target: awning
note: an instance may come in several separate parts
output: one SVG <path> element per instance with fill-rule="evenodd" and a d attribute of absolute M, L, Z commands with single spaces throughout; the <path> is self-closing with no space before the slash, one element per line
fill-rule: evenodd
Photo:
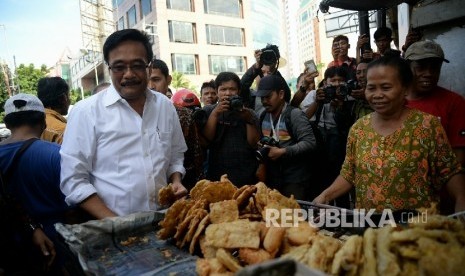
<path fill-rule="evenodd" d="M 342 9 L 347 10 L 361 11 L 378 10 L 385 8 L 390 8 L 402 3 L 414 4 L 419 0 L 359 0 L 353 1 L 355 0 L 322 0 L 320 4 L 320 11 L 324 13 L 328 12 L 329 7 L 333 7 Z"/>

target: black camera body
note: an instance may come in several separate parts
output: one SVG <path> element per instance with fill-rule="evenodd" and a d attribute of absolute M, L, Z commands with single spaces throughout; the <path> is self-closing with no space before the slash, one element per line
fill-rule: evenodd
<path fill-rule="evenodd" d="M 273 65 L 277 63 L 280 56 L 278 47 L 276 45 L 268 44 L 265 48 L 261 49 L 260 62 L 264 65 Z"/>
<path fill-rule="evenodd" d="M 268 159 L 268 156 L 270 149 L 269 147 L 261 147 L 263 148 L 258 149 L 255 154 L 257 161 L 262 162 Z M 259 144 L 261 144 L 263 146 L 267 145 L 268 146 L 280 147 L 279 146 L 279 142 L 274 139 L 273 137 L 265 136 L 260 139 Z"/>
<path fill-rule="evenodd" d="M 362 89 L 356 80 L 350 80 L 344 85 L 339 86 L 339 94 L 340 96 L 346 98 L 344 97 L 350 96 L 353 90 Z M 337 90 L 338 86 L 328 86 L 323 89 L 325 94 L 325 103 L 328 103 L 335 99 L 337 95 Z"/>
<path fill-rule="evenodd" d="M 229 110 L 232 111 L 236 111 L 238 112 L 242 111 L 244 104 L 242 97 L 238 95 L 234 95 L 234 96 L 229 97 L 229 105 L 230 103 Z"/>

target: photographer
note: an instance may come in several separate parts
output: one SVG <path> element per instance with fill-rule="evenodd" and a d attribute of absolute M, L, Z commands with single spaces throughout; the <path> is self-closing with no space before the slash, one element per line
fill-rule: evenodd
<path fill-rule="evenodd" d="M 256 183 L 256 179 L 255 175 L 258 165 L 255 155 L 255 150 L 259 139 L 259 135 L 257 123 L 258 119 L 253 110 L 244 107 L 244 103 L 239 95 L 241 85 L 239 77 L 235 73 L 229 72 L 221 72 L 214 81 L 218 89 L 219 103 L 206 106 L 203 109 L 207 118 L 202 130 L 202 133 L 208 144 L 208 161 L 207 178 L 214 181 L 220 179 L 221 175 L 228 174 L 229 179 L 237 186 Z"/>
<path fill-rule="evenodd" d="M 355 121 L 364 116 L 374 111 L 370 106 L 365 96 L 366 80 L 367 69 L 368 63 L 363 61 L 357 65 L 356 75 L 357 81 L 355 84 L 356 88 L 352 90 L 351 96 L 355 99 L 355 101 L 352 113 Z"/>
<path fill-rule="evenodd" d="M 257 88 L 259 80 L 267 75 L 271 74 L 275 74 L 281 76 L 280 72 L 278 71 L 280 55 L 279 48 L 275 45 L 268 44 L 265 48 L 259 50 L 255 50 L 254 54 L 256 61 L 256 63 L 250 67 L 242 77 L 241 80 L 241 94 L 244 100 L 245 105 L 255 110 L 256 113 L 259 114 L 264 110 L 260 101 L 260 98 L 255 96 L 251 91 L 250 88 L 256 78 L 257 80 Z"/>
<path fill-rule="evenodd" d="M 323 86 L 317 90 L 314 98 L 310 99 L 310 103 L 306 113 L 311 120 L 317 120 L 319 129 L 324 139 L 324 150 L 327 160 L 325 175 L 323 182 L 328 187 L 338 175 L 345 157 L 345 147 L 349 130 L 354 121 L 352 110 L 354 103 L 353 98 L 349 97 L 352 92 L 351 87 L 346 85 L 349 79 L 349 74 L 345 65 L 341 67 L 331 67 L 326 70 L 324 74 Z M 350 207 L 350 198 L 338 199 L 337 206 L 348 208 Z"/>
<path fill-rule="evenodd" d="M 275 75 L 268 75 L 260 81 L 257 91 L 257 97 L 260 97 L 265 110 L 260 117 L 260 127 L 262 138 L 260 141 L 262 148 L 257 151 L 257 159 L 264 163 L 266 168 L 266 184 L 270 187 L 279 190 L 283 195 L 288 196 L 293 195 L 298 199 L 309 200 L 312 196 L 311 192 L 315 187 L 310 188 L 312 178 L 311 167 L 311 154 L 316 146 L 316 141 L 310 124 L 304 113 L 299 109 L 288 105 L 290 96 L 285 88 L 288 86 L 282 77 Z"/>

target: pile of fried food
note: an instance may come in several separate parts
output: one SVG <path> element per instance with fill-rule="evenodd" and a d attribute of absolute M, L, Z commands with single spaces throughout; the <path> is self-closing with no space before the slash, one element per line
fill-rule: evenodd
<path fill-rule="evenodd" d="M 465 259 L 465 226 L 460 221 L 437 215 L 427 217 L 426 222 L 422 220 L 405 227 L 387 227 L 366 230 L 363 236 L 353 235 L 344 240 L 334 238 L 313 227 L 308 222 L 299 222 L 296 227 L 267 227 L 265 220 L 266 209 L 296 209 L 301 208 L 295 199 L 284 196 L 260 182 L 255 185 L 247 185 L 238 189 L 224 175 L 219 182 L 200 180 L 190 193 L 190 199 L 177 200 L 167 211 L 164 220 L 159 223 L 161 227 L 157 234 L 160 239 L 173 238 L 179 248 L 188 248 L 191 254 L 196 253 L 204 257 L 197 260 L 196 270 L 199 275 L 231 275 L 245 266 L 260 263 L 277 258 L 288 258 L 293 259 L 310 267 L 332 275 L 436 275 L 440 273 L 447 275 L 465 275 L 462 263 Z"/>

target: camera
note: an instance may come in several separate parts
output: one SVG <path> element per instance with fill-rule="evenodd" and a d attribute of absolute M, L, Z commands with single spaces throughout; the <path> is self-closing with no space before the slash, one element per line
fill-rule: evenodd
<path fill-rule="evenodd" d="M 264 65 L 272 65 L 277 63 L 280 56 L 279 55 L 279 51 L 277 46 L 275 45 L 268 44 L 266 47 L 260 50 L 262 52 L 260 56 L 260 62 Z"/>
<path fill-rule="evenodd" d="M 267 160 L 270 149 L 269 147 L 263 147 L 256 151 L 255 156 L 257 160 L 257 161 L 262 162 L 265 160 Z M 277 141 L 272 137 L 265 136 L 260 139 L 259 144 L 261 144 L 263 146 L 267 145 L 268 146 L 273 146 L 277 147 L 279 146 L 279 142 Z"/>
<path fill-rule="evenodd" d="M 230 106 L 229 107 L 230 111 L 238 111 L 238 112 L 242 111 L 244 103 L 241 97 L 237 95 L 236 95 L 229 97 L 229 102 Z"/>
<path fill-rule="evenodd" d="M 350 96 L 353 90 L 361 89 L 360 85 L 359 84 L 356 80 L 349 80 L 345 85 L 335 86 L 328 86 L 323 89 L 323 90 L 325 94 L 325 103 L 329 103 L 338 96 L 343 97 Z M 339 86 L 339 93 L 337 96 L 337 89 Z"/>

